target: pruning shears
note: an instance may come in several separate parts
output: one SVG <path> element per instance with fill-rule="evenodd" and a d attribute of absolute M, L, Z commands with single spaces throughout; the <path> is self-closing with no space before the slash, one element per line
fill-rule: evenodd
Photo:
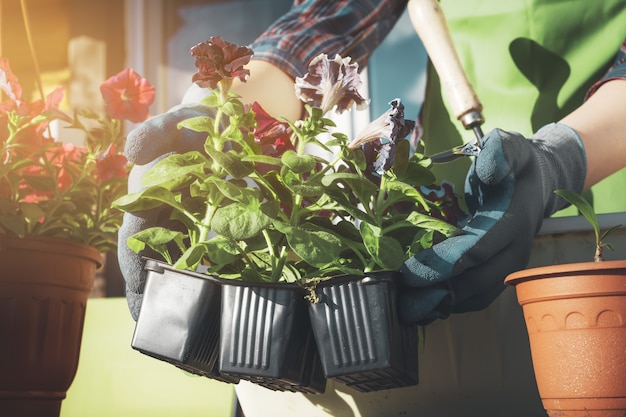
<path fill-rule="evenodd" d="M 429 156 L 433 163 L 443 163 L 452 161 L 460 157 L 469 156 L 476 156 L 480 153 L 483 144 L 482 140 L 484 136 L 480 125 L 471 128 L 474 132 L 476 136 L 475 139 L 465 144 L 457 146 L 445 151 Z"/>

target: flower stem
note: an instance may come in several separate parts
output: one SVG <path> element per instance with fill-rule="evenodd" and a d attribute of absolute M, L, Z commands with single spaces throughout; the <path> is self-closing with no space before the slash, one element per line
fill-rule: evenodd
<path fill-rule="evenodd" d="M 384 198 L 386 194 L 386 189 L 387 177 L 384 173 L 380 178 L 380 185 L 377 194 L 375 205 L 373 208 L 373 214 L 376 219 L 378 224 L 382 226 L 382 222 L 383 210 L 379 210 L 378 208 L 384 207 Z"/>
<path fill-rule="evenodd" d="M 217 201 L 213 204 L 209 203 L 207 204 L 207 208 L 202 222 L 198 224 L 199 232 L 198 241 L 192 243 L 204 242 L 207 238 L 210 231 L 210 225 L 213 217 L 216 211 L 218 206 L 222 199 L 220 196 Z"/>

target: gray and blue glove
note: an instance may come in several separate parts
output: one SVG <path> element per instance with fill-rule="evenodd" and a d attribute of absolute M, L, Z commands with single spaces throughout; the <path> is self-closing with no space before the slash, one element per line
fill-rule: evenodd
<path fill-rule="evenodd" d="M 171 153 L 182 153 L 193 150 L 202 151 L 206 135 L 186 129 L 178 129 L 178 123 L 190 117 L 203 116 L 209 115 L 212 110 L 198 104 L 182 104 L 165 113 L 145 121 L 128 134 L 125 149 L 125 157 L 134 165 L 129 175 L 128 184 L 128 193 L 134 193 L 142 190 L 141 180 L 144 174 L 157 162 Z M 132 317 L 136 320 L 139 314 L 146 276 L 141 258 L 143 256 L 159 259 L 159 255 L 147 248 L 138 255 L 127 247 L 127 239 L 136 233 L 153 226 L 177 227 L 169 218 L 170 211 L 167 206 L 163 207 L 134 213 L 125 213 L 122 225 L 118 232 L 118 259 L 121 272 L 126 282 L 126 296 Z M 198 103 L 202 97 L 202 91 L 198 87 L 183 99 L 183 103 L 187 102 Z"/>
<path fill-rule="evenodd" d="M 528 139 L 519 134 L 496 129 L 484 136 L 483 148 L 470 167 L 465 186 L 466 200 L 472 219 L 462 228 L 463 233 L 448 239 L 406 261 L 402 269 L 404 286 L 400 292 L 399 313 L 403 321 L 426 324 L 436 319 L 446 318 L 452 313 L 478 311 L 488 306 L 505 288 L 503 281 L 508 274 L 526 267 L 529 259 L 533 241 L 544 219 L 568 204 L 554 193 L 557 188 L 582 192 L 586 174 L 586 160 L 582 142 L 574 130 L 563 124 L 549 124 Z"/>

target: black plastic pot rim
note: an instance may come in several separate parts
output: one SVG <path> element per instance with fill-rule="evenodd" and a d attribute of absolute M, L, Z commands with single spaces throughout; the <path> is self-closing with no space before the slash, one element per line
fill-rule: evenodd
<path fill-rule="evenodd" d="M 178 269 L 167 263 L 150 258 L 144 257 L 144 269 L 160 273 L 164 270 L 168 270 L 177 272 L 191 276 L 215 281 L 225 285 L 242 286 L 251 286 L 277 288 L 285 288 L 295 290 L 304 290 L 298 283 L 277 282 L 257 281 L 247 281 L 236 279 L 231 279 L 205 273 L 183 269 Z"/>

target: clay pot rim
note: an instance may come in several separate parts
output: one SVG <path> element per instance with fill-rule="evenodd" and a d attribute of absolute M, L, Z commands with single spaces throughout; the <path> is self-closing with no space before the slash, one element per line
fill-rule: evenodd
<path fill-rule="evenodd" d="M 549 278 L 552 276 L 561 276 L 569 274 L 579 274 L 583 271 L 593 273 L 597 273 L 601 271 L 614 270 L 622 270 L 619 274 L 626 275 L 626 260 L 607 260 L 599 262 L 585 262 L 561 264 L 530 268 L 522 270 L 512 273 L 505 278 L 504 283 L 510 286 L 514 286 L 523 282 L 539 278 Z"/>
<path fill-rule="evenodd" d="M 42 251 L 52 253 L 57 253 L 62 255 L 71 254 L 74 256 L 82 256 L 96 263 L 98 268 L 103 265 L 103 256 L 96 248 L 85 243 L 69 239 L 39 235 L 27 235 L 22 237 L 5 234 L 0 234 L 0 252 L 7 250 L 22 250 L 26 249 L 36 251 Z"/>

